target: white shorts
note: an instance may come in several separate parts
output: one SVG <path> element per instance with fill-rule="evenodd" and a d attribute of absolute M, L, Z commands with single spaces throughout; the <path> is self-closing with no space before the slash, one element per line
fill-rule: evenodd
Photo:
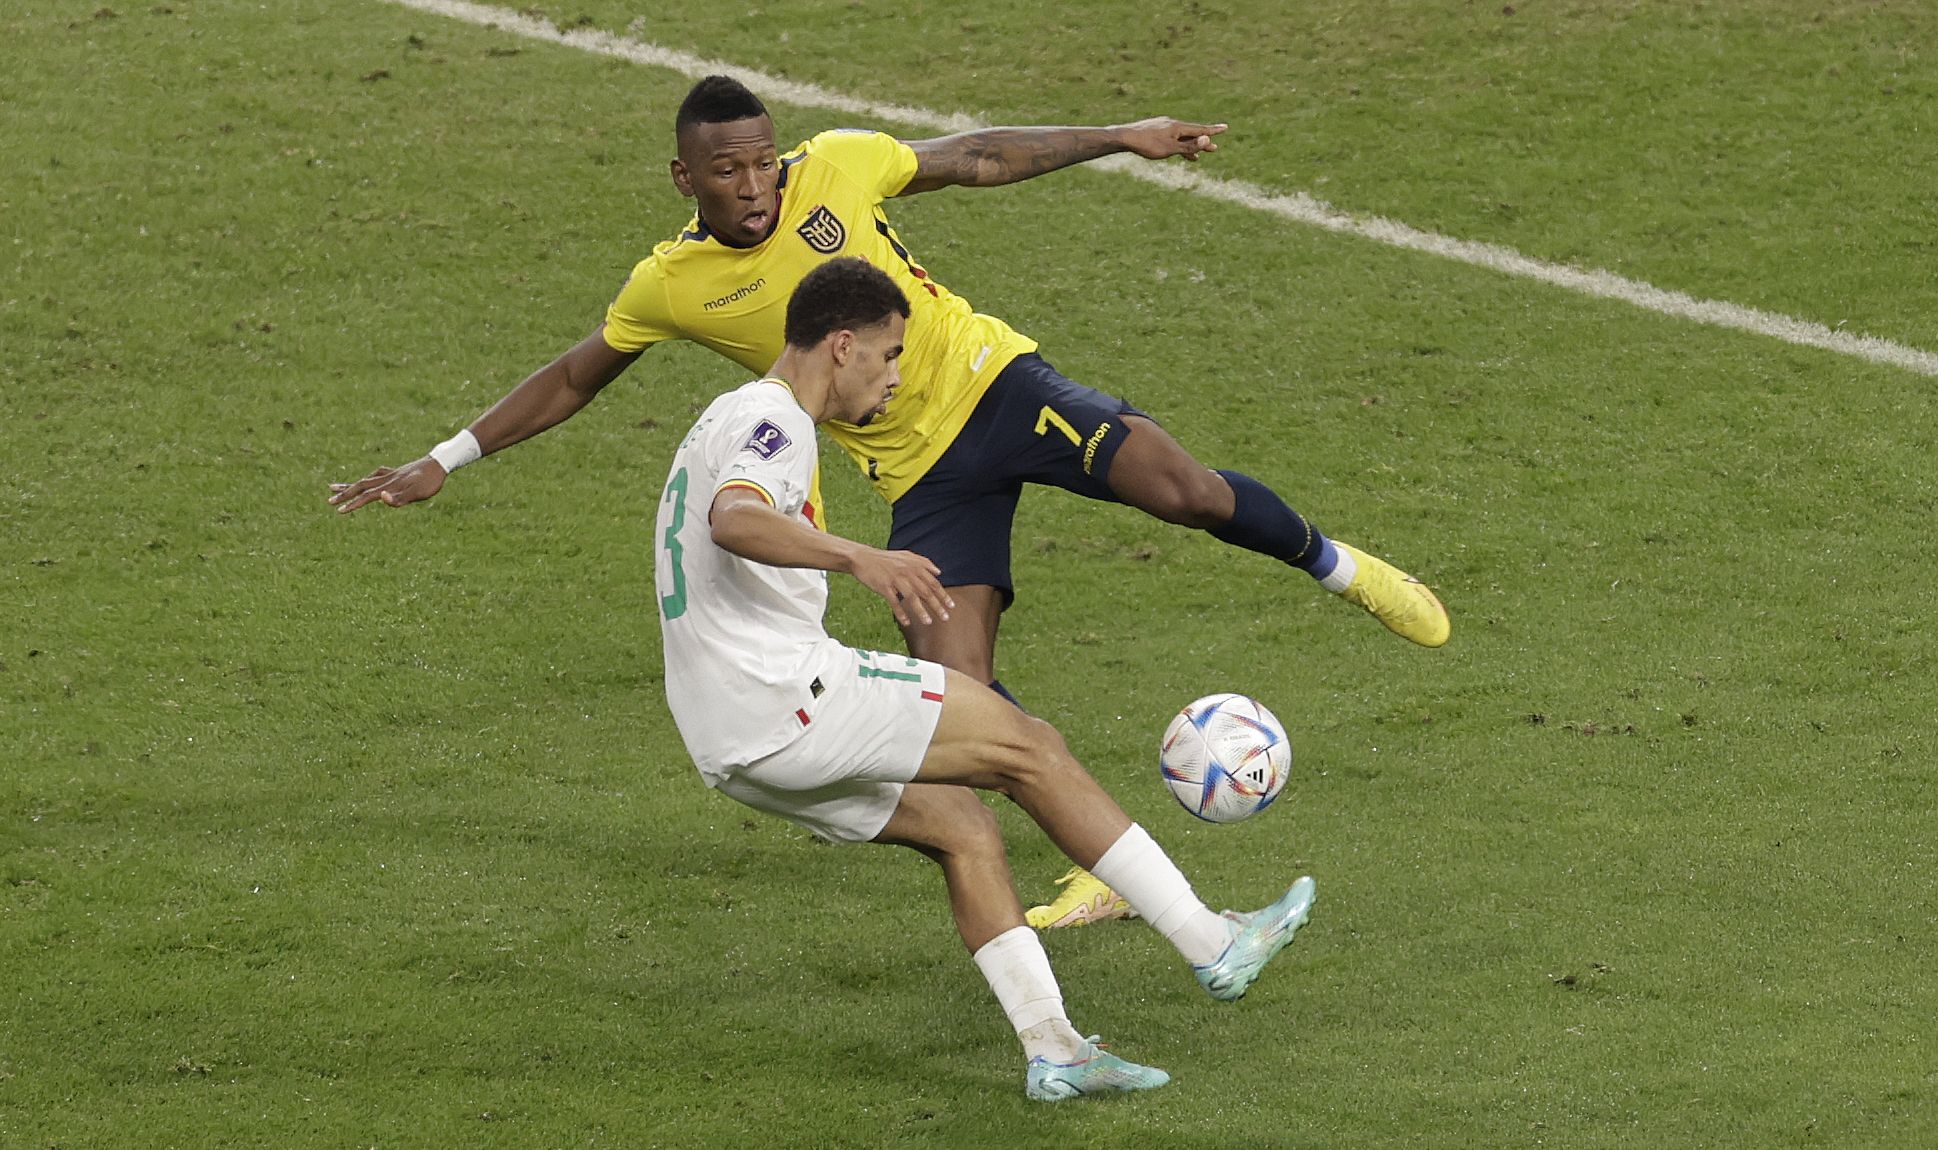
<path fill-rule="evenodd" d="M 848 660 L 823 675 L 823 690 L 804 713 L 803 733 L 781 749 L 710 781 L 720 792 L 744 804 L 788 820 L 829 841 L 840 843 L 870 842 L 881 832 L 900 802 L 903 786 L 919 771 L 942 710 L 946 672 L 939 664 L 897 655 L 850 649 Z"/>

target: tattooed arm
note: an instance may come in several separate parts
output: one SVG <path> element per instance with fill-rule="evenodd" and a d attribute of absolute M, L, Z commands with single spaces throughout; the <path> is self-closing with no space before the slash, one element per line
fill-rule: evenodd
<path fill-rule="evenodd" d="M 918 170 L 899 195 L 909 195 L 949 186 L 991 187 L 1016 182 L 1113 153 L 1128 151 L 1152 160 L 1178 156 L 1195 161 L 1199 154 L 1218 149 L 1212 137 L 1227 130 L 1225 124 L 1200 124 L 1161 117 L 1109 127 L 1012 127 L 983 129 L 933 139 L 908 142 L 918 158 Z"/>

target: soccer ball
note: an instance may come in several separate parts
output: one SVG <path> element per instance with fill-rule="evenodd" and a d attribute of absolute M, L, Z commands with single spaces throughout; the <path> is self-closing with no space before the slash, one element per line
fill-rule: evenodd
<path fill-rule="evenodd" d="M 1200 698 L 1185 708 L 1170 722 L 1162 741 L 1159 758 L 1162 777 L 1175 798 L 1188 812 L 1210 822 L 1227 823 L 1243 820 L 1270 805 L 1282 790 L 1292 766 L 1292 751 L 1284 728 L 1266 707 L 1245 695 L 1225 693 Z"/>

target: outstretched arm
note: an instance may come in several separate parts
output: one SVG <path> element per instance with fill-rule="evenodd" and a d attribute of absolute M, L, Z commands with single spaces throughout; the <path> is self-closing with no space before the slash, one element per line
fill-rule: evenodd
<path fill-rule="evenodd" d="M 930 560 L 908 551 L 884 551 L 815 529 L 778 511 L 756 493 L 745 488 L 729 487 L 716 495 L 709 514 L 712 542 L 735 555 L 770 566 L 819 569 L 850 574 L 888 602 L 899 625 L 908 626 L 912 619 L 925 625 L 947 617 L 954 603 L 938 580 L 938 570 Z"/>
<path fill-rule="evenodd" d="M 1151 160 L 1179 156 L 1194 161 L 1200 153 L 1218 150 L 1212 138 L 1225 131 L 1228 125 L 1195 123 L 1160 117 L 1109 127 L 1008 127 L 977 130 L 928 140 L 908 141 L 918 160 L 918 169 L 900 195 L 909 195 L 949 186 L 989 187 L 1012 183 L 1103 156 L 1128 151 Z"/>
<path fill-rule="evenodd" d="M 610 348 L 600 329 L 524 380 L 468 428 L 485 455 L 547 430 L 579 411 L 638 357 L 639 352 L 623 353 Z M 382 467 L 357 482 L 332 484 L 329 502 L 345 514 L 377 500 L 394 507 L 430 498 L 440 491 L 449 472 L 428 454 L 398 468 Z"/>

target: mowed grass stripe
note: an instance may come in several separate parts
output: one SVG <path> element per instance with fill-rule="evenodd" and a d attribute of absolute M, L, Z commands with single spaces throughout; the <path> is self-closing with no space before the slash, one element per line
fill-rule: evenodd
<path fill-rule="evenodd" d="M 1445 258 L 1680 319 L 1743 332 L 1938 377 L 1938 353 L 1726 301 L 1703 299 L 1598 269 L 1583 269 L 1539 260 L 1500 245 L 1473 242 L 1425 231 L 1395 220 L 1354 215 L 1305 193 L 1279 193 L 1248 182 L 1216 178 L 1184 165 L 1150 163 L 1121 154 L 1095 161 L 1089 166 L 1171 189 L 1276 215 L 1293 222 Z M 389 0 L 409 8 L 698 78 L 713 73 L 735 76 L 768 98 L 798 107 L 828 110 L 948 133 L 989 125 L 971 116 L 858 98 L 816 85 L 768 75 L 746 67 L 592 29 L 561 30 L 549 21 L 465 0 Z"/>

